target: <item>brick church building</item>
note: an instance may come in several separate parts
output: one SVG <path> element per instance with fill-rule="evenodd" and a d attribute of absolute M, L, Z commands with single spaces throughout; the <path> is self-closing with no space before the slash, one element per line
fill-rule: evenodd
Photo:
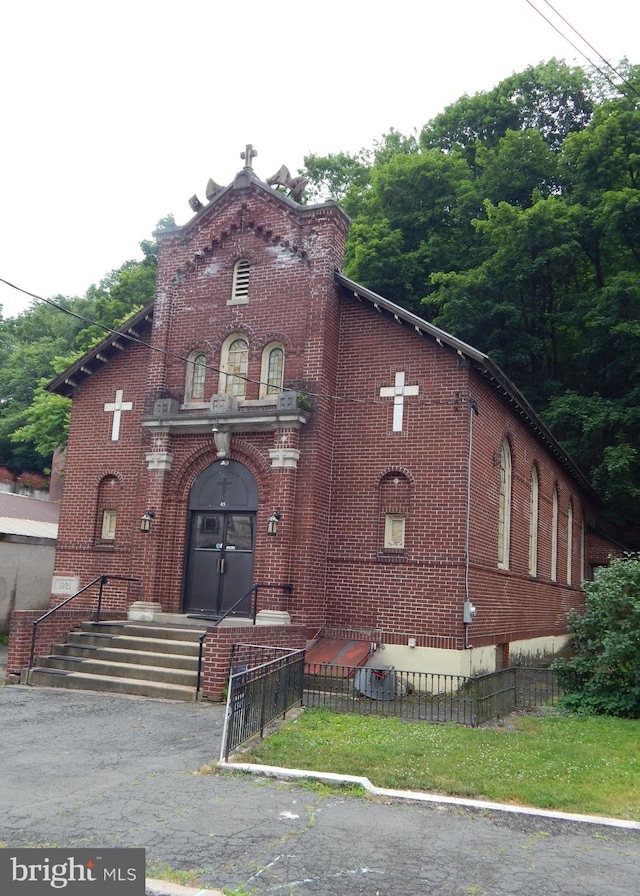
<path fill-rule="evenodd" d="M 587 481 L 514 385 L 487 356 L 341 274 L 349 219 L 335 202 L 301 205 L 297 180 L 284 190 L 257 178 L 248 146 L 244 166 L 226 189 L 210 182 L 205 205 L 193 196 L 191 221 L 160 232 L 156 299 L 57 378 L 49 389 L 73 400 L 55 570 L 57 581 L 75 580 L 81 586 L 102 574 L 125 577 L 110 584 L 101 616 L 125 619 L 133 603 L 154 604 L 158 620 L 177 613 L 206 624 L 227 611 L 244 616 L 252 612 L 252 586 L 259 583 L 257 612 L 275 642 L 292 626 L 310 641 L 327 638 L 361 641 L 383 648 L 385 662 L 407 670 L 469 674 L 557 651 L 566 641 L 566 612 L 582 602 L 581 582 L 594 564 L 605 562 L 609 547 L 594 531 L 595 498 Z"/>

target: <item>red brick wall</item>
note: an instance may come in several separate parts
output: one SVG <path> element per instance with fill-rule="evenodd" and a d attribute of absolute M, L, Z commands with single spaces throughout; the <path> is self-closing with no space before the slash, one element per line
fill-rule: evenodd
<path fill-rule="evenodd" d="M 243 627 L 220 627 L 209 630 L 206 637 L 203 658 L 204 671 L 201 683 L 201 691 L 203 699 L 218 701 L 223 700 L 223 692 L 228 682 L 232 649 L 234 644 L 245 643 L 253 645 L 288 647 L 292 649 L 303 649 L 306 643 L 306 633 L 303 626 L 255 626 L 251 628 Z"/>
<path fill-rule="evenodd" d="M 12 614 L 10 626 L 10 638 L 6 671 L 8 680 L 12 680 L 19 676 L 22 670 L 28 667 L 32 642 L 33 622 L 42 614 L 37 611 L 16 611 Z M 86 610 L 79 608 L 63 609 L 38 625 L 34 653 L 34 661 L 40 656 L 48 655 L 54 645 L 64 643 L 69 632 L 78 628 L 81 622 L 86 621 L 89 617 Z"/>
<path fill-rule="evenodd" d="M 580 605 L 582 514 L 593 515 L 580 490 L 484 380 L 451 353 L 352 299 L 344 304 L 341 325 L 339 392 L 343 399 L 336 403 L 332 478 L 331 539 L 327 562 L 327 626 L 376 631 L 382 642 L 404 644 L 414 636 L 420 646 L 463 647 L 462 607 L 465 596 L 465 555 L 470 399 L 476 401 L 479 413 L 473 417 L 469 595 L 479 612 L 470 629 L 474 646 L 564 632 L 567 609 Z M 399 552 L 384 551 L 380 479 L 393 470 L 412 483 L 406 509 L 406 550 Z M 507 437 L 513 449 L 510 569 L 498 569 L 498 512 L 501 442 Z M 419 396 L 405 398 L 403 433 L 392 432 L 392 399 L 379 397 L 380 387 L 392 385 L 396 371 L 405 371 L 407 385 L 419 385 Z M 533 579 L 529 576 L 530 469 L 535 462 L 539 473 L 538 575 Z M 558 579 L 551 583 L 551 496 L 555 483 L 559 487 Z M 573 504 L 572 584 L 566 585 L 567 515 L 569 500 Z"/>
<path fill-rule="evenodd" d="M 74 398 L 55 575 L 80 575 L 81 584 L 102 573 L 133 576 L 138 582 L 110 586 L 104 612 L 119 616 L 139 597 L 162 602 L 164 610 L 181 610 L 189 491 L 197 474 L 217 458 L 211 432 L 174 435 L 144 432 L 141 419 L 159 397 L 184 397 L 186 357 L 197 348 L 207 356 L 206 399 L 217 391 L 221 347 L 230 333 L 243 333 L 249 343 L 248 400 L 258 398 L 262 348 L 276 340 L 285 349 L 285 386 L 307 392 L 313 409 L 302 430 L 235 433 L 231 445 L 232 458 L 246 465 L 257 481 L 259 496 L 254 581 L 293 582 L 294 596 L 262 592 L 261 608 L 285 609 L 313 636 L 324 626 L 360 631 L 365 639 L 375 630 L 383 641 L 400 644 L 414 636 L 420 646 L 459 648 L 463 645 L 462 603 L 465 597 L 466 522 L 470 400 L 476 401 L 480 412 L 473 420 L 469 595 L 479 610 L 470 632 L 475 646 L 563 631 L 566 609 L 580 603 L 581 530 L 593 513 L 577 486 L 494 390 L 453 353 L 336 288 L 332 273 L 342 265 L 347 222 L 336 206 L 297 208 L 261 187 L 228 191 L 184 227 L 159 235 L 160 257 L 152 339 L 156 352 L 132 345 L 83 385 Z M 514 456 L 510 570 L 498 570 L 497 547 L 500 445 L 508 437 Z M 112 475 L 119 485 L 118 528 L 113 546 L 99 540 L 99 484 Z M 540 473 L 539 570 L 535 580 L 528 573 L 529 487 L 532 463 Z M 392 432 L 393 400 L 379 395 L 401 369 L 420 395 L 405 398 L 403 433 Z M 406 546 L 403 552 L 384 551 L 384 513 L 394 509 L 406 514 Z M 250 260 L 249 303 L 230 305 L 234 264 L 240 257 Z M 297 471 L 272 468 L 269 453 L 284 435 L 301 454 Z M 550 578 L 550 511 L 554 484 L 559 490 L 558 582 Z M 104 402 L 113 401 L 118 388 L 135 407 L 122 414 L 120 441 L 110 441 L 112 414 L 104 412 Z M 566 585 L 567 507 L 573 505 L 573 580 Z M 173 454 L 171 471 L 148 471 L 145 455 L 152 450 Z M 277 506 L 284 512 L 276 539 L 266 537 L 266 520 Z M 149 507 L 157 511 L 150 534 L 139 533 L 139 518 Z M 396 473 L 402 482 L 395 501 L 393 479 Z"/>
<path fill-rule="evenodd" d="M 74 394 L 71 424 L 65 462 L 65 484 L 60 513 L 58 542 L 54 571 L 56 576 L 79 576 L 81 588 L 97 576 L 103 574 L 134 576 L 140 572 L 132 560 L 142 546 L 144 537 L 139 530 L 139 519 L 147 508 L 145 492 L 140 479 L 145 465 L 143 439 L 139 422 L 145 399 L 145 379 L 148 350 L 142 346 L 130 345 L 116 362 L 107 364 Z M 118 515 L 115 541 L 109 544 L 101 539 L 101 483 L 114 479 Z M 131 583 L 110 584 L 105 594 L 105 612 L 122 618 L 129 604 L 140 597 L 140 590 Z M 133 410 L 122 411 L 119 441 L 111 441 L 113 414 L 104 410 L 104 404 L 113 402 L 118 389 L 123 389 L 123 401 L 133 403 Z M 52 605 L 60 601 L 53 597 Z"/>
<path fill-rule="evenodd" d="M 589 559 L 590 565 L 587 578 L 592 579 L 594 567 L 608 564 L 611 556 L 618 557 L 622 557 L 626 551 L 621 546 L 608 540 L 601 534 L 590 529 L 587 534 L 587 555 Z"/>

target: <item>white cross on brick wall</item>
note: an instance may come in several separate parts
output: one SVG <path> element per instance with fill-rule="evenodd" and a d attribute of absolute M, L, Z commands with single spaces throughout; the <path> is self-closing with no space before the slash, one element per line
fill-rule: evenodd
<path fill-rule="evenodd" d="M 123 390 L 120 389 L 116 391 L 115 401 L 103 404 L 105 412 L 113 412 L 113 417 L 111 439 L 113 441 L 118 441 L 119 437 L 121 417 L 121 413 L 124 411 L 132 410 L 133 406 L 133 402 L 122 402 Z"/>
<path fill-rule="evenodd" d="M 403 416 L 404 400 L 405 396 L 417 396 L 419 393 L 419 385 L 405 386 L 405 374 L 403 371 L 395 373 L 395 382 L 393 387 L 382 387 L 380 390 L 380 397 L 394 397 L 393 422 L 393 432 L 401 432 L 403 428 Z"/>

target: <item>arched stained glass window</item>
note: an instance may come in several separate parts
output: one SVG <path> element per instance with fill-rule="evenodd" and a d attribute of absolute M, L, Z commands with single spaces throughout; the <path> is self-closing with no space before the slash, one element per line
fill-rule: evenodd
<path fill-rule="evenodd" d="M 277 394 L 283 391 L 284 375 L 284 351 L 282 345 L 278 343 L 271 343 L 265 347 L 262 357 L 260 397 Z"/>
<path fill-rule="evenodd" d="M 228 338 L 223 347 L 221 363 L 220 392 L 231 395 L 237 398 L 244 398 L 246 393 L 248 365 L 248 341 L 243 337 L 235 335 Z"/>
<path fill-rule="evenodd" d="M 573 507 L 570 500 L 568 507 L 567 516 L 567 574 L 566 578 L 568 586 L 572 584 L 573 549 Z"/>
<path fill-rule="evenodd" d="M 530 500 L 529 537 L 529 574 L 532 576 L 537 576 L 538 529 L 539 511 L 539 482 L 537 468 L 533 465 L 531 473 Z"/>
<path fill-rule="evenodd" d="M 552 502 L 552 518 L 551 541 L 551 577 L 552 581 L 557 581 L 558 541 L 558 527 L 559 505 L 558 491 L 557 486 L 554 486 Z"/>
<path fill-rule="evenodd" d="M 205 393 L 206 364 L 206 355 L 202 352 L 194 352 L 188 360 L 187 365 L 185 396 L 185 402 L 200 402 L 204 401 Z"/>
<path fill-rule="evenodd" d="M 501 447 L 500 480 L 499 511 L 498 536 L 498 566 L 505 569 L 509 569 L 511 510 L 512 468 L 511 451 L 508 442 L 504 440 Z"/>

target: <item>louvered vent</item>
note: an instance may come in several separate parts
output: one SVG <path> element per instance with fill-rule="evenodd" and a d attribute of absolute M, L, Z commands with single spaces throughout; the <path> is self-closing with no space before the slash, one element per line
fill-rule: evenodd
<path fill-rule="evenodd" d="M 248 293 L 250 266 L 248 260 L 242 259 L 235 264 L 233 286 L 232 301 L 248 301 Z"/>

